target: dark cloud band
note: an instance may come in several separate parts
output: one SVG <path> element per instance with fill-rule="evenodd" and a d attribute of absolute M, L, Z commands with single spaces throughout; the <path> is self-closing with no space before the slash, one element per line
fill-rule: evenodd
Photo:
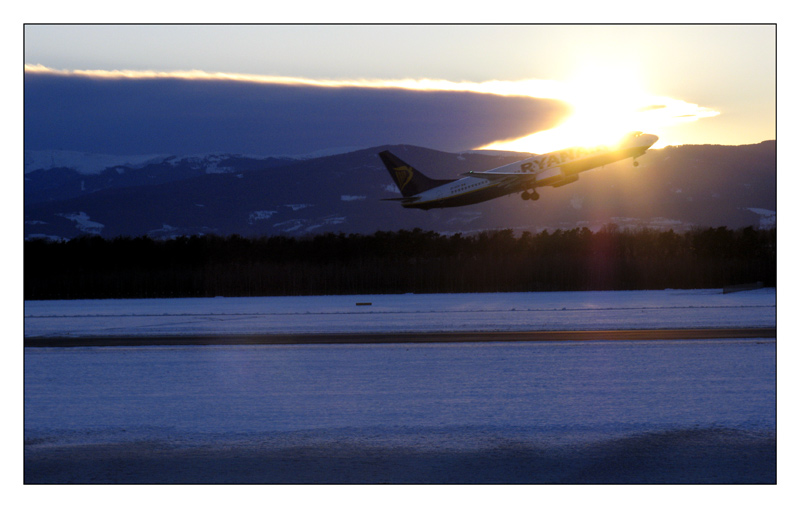
<path fill-rule="evenodd" d="M 118 154 L 232 152 L 269 155 L 302 153 L 339 147 L 365 147 L 386 144 L 406 143 L 450 151 L 466 150 L 500 140 L 516 138 L 554 127 L 568 112 L 567 104 L 555 100 L 455 91 L 421 91 L 393 88 L 334 87 L 269 84 L 254 82 L 172 78 L 105 78 L 43 73 L 25 73 L 25 149 L 57 149 Z"/>

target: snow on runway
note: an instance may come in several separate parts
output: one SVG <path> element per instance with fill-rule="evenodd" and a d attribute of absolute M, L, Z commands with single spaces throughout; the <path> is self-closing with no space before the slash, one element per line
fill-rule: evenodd
<path fill-rule="evenodd" d="M 31 483 L 775 483 L 776 340 L 717 340 L 701 341 L 313 345 L 291 346 L 217 346 L 25 348 L 25 481 Z"/>
<path fill-rule="evenodd" d="M 265 334 L 364 333 L 408 333 L 421 332 L 606 330 L 627 329 L 776 327 L 776 293 L 774 287 L 724 295 L 721 290 L 682 290 L 591 292 L 369 295 L 280 297 L 25 301 L 25 337 L 167 336 Z"/>
<path fill-rule="evenodd" d="M 776 339 L 727 339 L 709 341 L 474 342 L 470 343 L 178 346 L 138 347 L 25 347 L 25 483 L 776 483 Z M 86 337 L 137 337 L 210 335 L 455 332 L 775 328 L 776 292 L 768 289 L 722 295 L 722 290 L 465 294 L 56 301 L 25 301 L 25 338 Z"/>

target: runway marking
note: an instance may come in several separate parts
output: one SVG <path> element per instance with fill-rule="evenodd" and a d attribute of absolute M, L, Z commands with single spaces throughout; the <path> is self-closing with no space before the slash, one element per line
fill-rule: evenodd
<path fill-rule="evenodd" d="M 701 329 L 593 330 L 563 331 L 443 332 L 386 333 L 268 334 L 199 335 L 121 336 L 48 337 L 30 337 L 24 339 L 24 347 L 89 347 L 207 345 L 275 345 L 308 344 L 368 344 L 423 343 L 498 342 L 594 341 L 633 341 L 735 339 L 777 338 L 776 328 L 708 328 Z"/>
<path fill-rule="evenodd" d="M 423 310 L 419 309 L 409 310 L 384 310 L 379 307 L 370 310 L 358 311 L 337 310 L 331 311 L 262 312 L 232 313 L 185 312 L 177 313 L 109 313 L 87 314 L 26 314 L 24 319 L 103 318 L 183 317 L 202 317 L 206 316 L 219 317 L 303 316 L 330 315 L 369 315 L 392 314 L 446 314 L 469 313 L 534 312 L 571 312 L 652 311 L 698 309 L 706 310 L 711 309 L 726 309 L 775 308 L 775 305 L 750 305 L 732 306 L 728 305 L 653 307 L 602 307 L 522 308 L 500 309 L 467 309 Z M 356 303 L 357 306 L 374 305 L 371 303 Z"/>

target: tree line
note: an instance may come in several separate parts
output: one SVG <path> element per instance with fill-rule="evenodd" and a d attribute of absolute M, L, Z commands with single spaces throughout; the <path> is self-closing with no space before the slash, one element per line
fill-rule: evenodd
<path fill-rule="evenodd" d="M 709 228 L 680 233 L 647 229 L 623 230 L 612 225 L 595 232 L 585 228 L 516 234 L 510 230 L 448 235 L 416 229 L 370 234 L 326 234 L 310 237 L 193 236 L 162 240 L 145 237 L 108 239 L 97 236 L 85 236 L 66 241 L 28 240 L 24 247 L 24 299 L 143 298 L 347 294 L 617 290 L 680 288 L 713 288 L 759 281 L 774 287 L 776 280 L 776 230 Z"/>

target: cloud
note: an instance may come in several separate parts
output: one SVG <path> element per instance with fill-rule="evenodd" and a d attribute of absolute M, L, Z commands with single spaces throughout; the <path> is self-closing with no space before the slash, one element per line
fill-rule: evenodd
<path fill-rule="evenodd" d="M 652 105 L 644 106 L 636 110 L 639 112 L 644 112 L 657 110 L 666 109 L 667 107 L 668 106 L 662 104 L 660 105 Z"/>
<path fill-rule="evenodd" d="M 563 101 L 520 96 L 511 92 L 486 92 L 487 84 L 466 84 L 435 81 L 360 82 L 356 81 L 317 81 L 288 78 L 213 74 L 200 72 L 170 73 L 120 71 L 54 71 L 39 66 L 25 67 L 25 149 L 57 149 L 116 154 L 233 152 L 264 155 L 299 154 L 345 146 L 365 147 L 404 143 L 451 151 L 467 150 L 499 140 L 515 138 L 554 127 L 570 112 Z"/>

